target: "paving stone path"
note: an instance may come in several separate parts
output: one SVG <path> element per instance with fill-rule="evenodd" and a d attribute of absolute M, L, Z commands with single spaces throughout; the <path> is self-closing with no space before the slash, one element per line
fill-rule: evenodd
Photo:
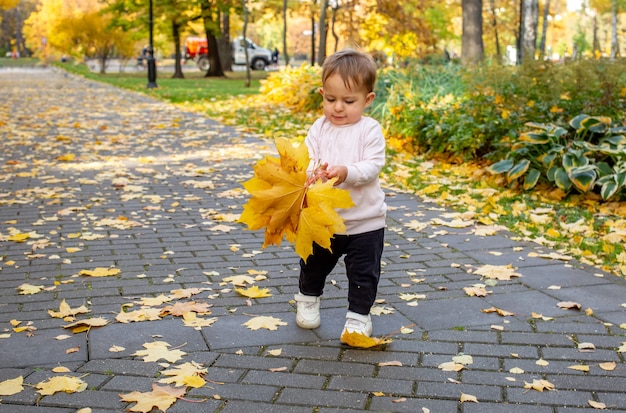
<path fill-rule="evenodd" d="M 621 279 L 570 260 L 547 258 L 550 250 L 517 240 L 504 230 L 488 236 L 478 235 L 475 225 L 458 229 L 444 224 L 454 219 L 439 207 L 393 189 L 387 189 L 389 207 L 384 266 L 377 307 L 383 314 L 373 317 L 375 336 L 394 334 L 386 349 L 366 350 L 346 347 L 338 341 L 345 313 L 347 286 L 342 266 L 331 275 L 322 302 L 322 327 L 311 331 L 298 329 L 294 320 L 293 294 L 297 291 L 297 259 L 290 245 L 261 249 L 263 233 L 247 230 L 233 220 L 247 199 L 240 183 L 251 177 L 251 166 L 264 155 L 274 153 L 270 144 L 244 132 L 144 96 L 50 70 L 0 71 L 0 381 L 24 377 L 24 391 L 0 397 L 0 413 L 67 413 L 90 407 L 92 413 L 122 412 L 134 405 L 121 401 L 119 394 L 150 391 L 167 367 L 164 359 L 147 363 L 137 354 L 147 342 L 162 341 L 187 354 L 170 366 L 193 361 L 207 368 L 207 385 L 190 391 L 167 412 L 262 412 L 325 413 L 375 412 L 552 413 L 592 411 L 594 401 L 613 411 L 626 411 L 626 329 L 626 285 Z M 203 319 L 217 318 L 212 325 L 197 329 L 185 326 L 181 317 L 165 314 L 159 320 L 123 323 L 115 320 L 119 313 L 164 307 L 192 301 L 211 304 L 211 314 L 197 316 Z M 49 311 L 59 311 L 64 300 L 72 310 L 84 305 L 90 313 L 74 315 L 76 320 L 103 317 L 110 323 L 77 334 L 64 327 L 72 321 L 52 317 Z M 88 384 L 84 391 L 40 396 L 34 385 L 62 374 L 79 377 Z M 250 300 L 238 294 L 224 278 L 237 275 L 257 277 L 256 286 L 270 289 L 271 297 Z M 512 266 L 518 276 L 494 282 L 475 273 L 486 265 Z M 286 323 L 273 330 L 251 330 L 242 324 L 259 315 L 276 317 Z M 524 386 L 543 379 L 555 387 L 541 392 Z M 465 288 L 481 284 L 488 293 L 484 297 L 468 295 Z M 119 274 L 99 278 L 88 273 L 102 267 Z M 460 371 L 446 371 L 440 366 L 455 360 L 464 366 Z M 560 309 L 561 302 L 578 302 L 582 309 Z M 513 316 L 482 311 L 491 308 L 509 311 Z M 160 304 L 148 303 L 149 297 L 169 300 Z M 474 396 L 478 402 L 461 401 L 462 395 Z M 70 369 L 66 374 L 52 371 L 60 366 Z M 570 367 L 588 365 L 587 373 Z"/>

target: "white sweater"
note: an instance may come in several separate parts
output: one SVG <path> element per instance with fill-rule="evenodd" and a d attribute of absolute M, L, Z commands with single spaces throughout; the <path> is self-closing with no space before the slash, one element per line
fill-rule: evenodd
<path fill-rule="evenodd" d="M 374 119 L 367 117 L 362 117 L 356 124 L 341 126 L 335 126 L 322 115 L 311 127 L 305 140 L 311 160 L 309 172 L 316 166 L 327 163 L 329 167 L 337 165 L 347 166 L 348 172 L 346 180 L 337 187 L 349 190 L 352 199 L 356 206 L 351 208 L 336 210 L 345 221 L 346 233 L 352 235 L 379 229 L 385 227 L 386 212 L 385 195 L 380 187 L 379 176 L 381 170 L 385 163 L 385 141 L 380 124 Z"/>

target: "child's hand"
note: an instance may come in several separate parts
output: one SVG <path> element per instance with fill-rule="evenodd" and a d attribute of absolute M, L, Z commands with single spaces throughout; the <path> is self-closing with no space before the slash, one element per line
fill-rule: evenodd
<path fill-rule="evenodd" d="M 342 183 L 346 180 L 348 172 L 348 167 L 341 165 L 336 165 L 338 166 L 333 166 L 329 168 L 325 171 L 325 178 L 327 179 L 338 178 L 333 185 L 336 186 Z"/>
<path fill-rule="evenodd" d="M 324 182 L 327 178 L 326 177 L 326 170 L 328 167 L 328 163 L 324 163 L 316 168 L 312 173 L 305 185 L 307 187 L 311 185 L 317 181 L 318 179 L 322 179 Z"/>

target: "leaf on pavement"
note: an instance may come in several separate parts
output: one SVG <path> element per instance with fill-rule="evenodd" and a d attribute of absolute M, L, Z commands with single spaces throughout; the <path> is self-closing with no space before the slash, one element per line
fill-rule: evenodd
<path fill-rule="evenodd" d="M 154 362 L 163 359 L 171 363 L 173 363 L 181 359 L 186 353 L 178 349 L 172 350 L 169 349 L 170 345 L 167 342 L 159 341 L 147 343 L 143 343 L 144 350 L 140 350 L 131 355 L 142 357 L 144 362 Z"/>
<path fill-rule="evenodd" d="M 33 285 L 26 283 L 24 283 L 17 287 L 18 290 L 20 295 L 29 295 L 36 294 L 40 292 L 44 289 L 44 285 Z"/>
<path fill-rule="evenodd" d="M 80 378 L 71 376 L 55 376 L 43 382 L 36 384 L 37 392 L 43 395 L 52 395 L 58 392 L 74 393 L 84 391 L 87 387 L 87 383 L 81 380 Z"/>
<path fill-rule="evenodd" d="M 469 402 L 479 403 L 476 396 L 468 394 L 462 393 L 461 392 L 460 403 Z"/>
<path fill-rule="evenodd" d="M 257 330 L 261 328 L 274 331 L 278 329 L 278 326 L 288 325 L 288 323 L 282 321 L 281 319 L 270 316 L 258 316 L 248 320 L 246 323 L 242 324 L 252 330 Z"/>
<path fill-rule="evenodd" d="M 341 338 L 341 342 L 355 348 L 372 348 L 384 345 L 392 342 L 392 339 L 387 337 L 380 338 L 374 337 L 369 337 L 361 333 L 357 332 L 350 332 L 346 330 L 342 333 Z"/>
<path fill-rule="evenodd" d="M 100 327 L 108 324 L 108 320 L 107 320 L 102 317 L 98 317 L 89 319 L 82 320 L 78 320 L 62 327 L 72 329 L 72 331 L 76 333 L 80 332 L 85 331 L 92 327 Z"/>
<path fill-rule="evenodd" d="M 236 276 L 231 276 L 223 278 L 224 283 L 225 282 L 230 283 L 236 286 L 244 286 L 247 284 L 253 284 L 257 281 L 251 276 L 249 275 L 234 275 Z"/>
<path fill-rule="evenodd" d="M 465 287 L 463 288 L 466 294 L 469 296 L 484 297 L 493 292 L 491 291 L 486 290 L 485 286 L 483 285 L 475 285 L 470 287 Z"/>
<path fill-rule="evenodd" d="M 492 265 L 486 264 L 476 269 L 473 273 L 483 276 L 485 278 L 501 280 L 511 280 L 512 277 L 521 277 L 521 274 L 515 272 L 511 265 Z"/>
<path fill-rule="evenodd" d="M 464 364 L 453 362 L 455 361 L 452 361 L 448 362 L 442 363 L 438 365 L 438 368 L 444 371 L 453 371 L 457 372 L 465 368 Z"/>
<path fill-rule="evenodd" d="M 348 191 L 333 186 L 334 179 L 323 183 L 319 181 L 310 186 L 305 185 L 308 179 L 307 170 L 310 161 L 306 145 L 293 146 L 289 140 L 278 137 L 275 142 L 280 158 L 267 156 L 254 166 L 254 176 L 243 184 L 251 197 L 244 206 L 240 221 L 253 230 L 265 228 L 265 238 L 263 247 L 270 245 L 280 245 L 283 238 L 295 244 L 296 253 L 305 260 L 312 252 L 313 241 L 329 250 L 331 237 L 346 230 L 343 220 L 336 212 L 335 208 L 349 208 L 354 206 Z"/>
<path fill-rule="evenodd" d="M 235 291 L 241 295 L 250 298 L 263 298 L 272 296 L 270 289 L 266 288 L 261 289 L 255 285 L 246 289 L 240 288 L 235 288 Z"/>
<path fill-rule="evenodd" d="M 480 310 L 482 311 L 480 312 L 487 313 L 492 313 L 494 312 L 501 316 L 505 317 L 506 316 L 514 316 L 514 313 L 504 310 L 495 307 L 491 307 L 489 308 Z"/>
<path fill-rule="evenodd" d="M 182 316 L 186 313 L 190 312 L 194 312 L 200 314 L 212 314 L 210 309 L 211 305 L 207 303 L 201 303 L 194 301 L 189 302 L 178 302 L 173 305 L 167 306 L 162 309 L 160 313 L 162 317 L 163 316 L 170 314 L 174 316 Z"/>
<path fill-rule="evenodd" d="M 196 388 L 201 387 L 207 382 L 201 377 L 206 374 L 207 374 L 208 370 L 198 363 L 191 361 L 193 362 L 187 362 L 167 370 L 161 372 L 161 375 L 168 376 L 157 381 L 160 383 L 169 384 L 174 384 L 176 387 L 187 386 Z M 202 384 L 199 384 L 201 380 Z"/>
<path fill-rule="evenodd" d="M 151 392 L 140 392 L 136 391 L 126 394 L 119 394 L 122 401 L 129 402 L 136 402 L 136 404 L 128 408 L 128 410 L 134 412 L 149 413 L 155 408 L 165 412 L 180 398 L 184 396 L 186 392 L 186 388 L 177 388 L 169 386 L 160 386 L 153 382 Z"/>
<path fill-rule="evenodd" d="M 606 409 L 606 404 L 592 400 L 588 400 L 589 405 L 595 409 L 599 409 L 602 410 Z"/>
<path fill-rule="evenodd" d="M 18 393 L 24 390 L 23 383 L 23 378 L 24 377 L 20 376 L 13 379 L 11 379 L 0 382 L 0 396 L 10 396 Z"/>
<path fill-rule="evenodd" d="M 524 387 L 526 389 L 531 389 L 536 390 L 542 392 L 545 390 L 554 390 L 555 388 L 554 384 L 553 384 L 547 380 L 539 379 L 534 379 L 532 383 L 525 382 Z"/>
<path fill-rule="evenodd" d="M 73 309 L 68 305 L 64 299 L 60 304 L 59 310 L 58 312 L 53 310 L 48 310 L 48 314 L 52 317 L 57 318 L 62 318 L 75 316 L 75 315 L 89 312 L 89 310 L 83 305 L 79 307 Z"/>
<path fill-rule="evenodd" d="M 213 317 L 208 319 L 197 317 L 197 312 L 189 311 L 191 312 L 186 312 L 182 314 L 184 326 L 196 328 L 194 329 L 199 330 L 203 327 L 208 327 L 217 321 L 217 317 Z"/>
<path fill-rule="evenodd" d="M 146 307 L 138 310 L 126 312 L 122 311 L 116 315 L 116 321 L 123 323 L 137 322 L 148 321 L 155 321 L 160 319 L 161 310 L 156 308 L 150 308 Z"/>
<path fill-rule="evenodd" d="M 81 275 L 91 276 L 96 277 L 101 277 L 112 276 L 117 275 L 121 273 L 120 269 L 102 267 L 98 267 L 92 270 L 82 270 L 78 273 Z"/>
<path fill-rule="evenodd" d="M 580 310 L 582 307 L 582 305 L 576 302 L 571 301 L 567 301 L 565 302 L 561 302 L 557 303 L 557 305 L 559 308 L 566 309 L 571 309 Z"/>

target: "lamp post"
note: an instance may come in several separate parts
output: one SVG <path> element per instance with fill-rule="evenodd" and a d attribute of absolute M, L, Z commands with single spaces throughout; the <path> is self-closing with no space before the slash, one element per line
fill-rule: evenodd
<path fill-rule="evenodd" d="M 157 88 L 156 78 L 157 76 L 155 59 L 154 58 L 153 33 L 153 1 L 151 0 L 149 2 L 149 47 L 147 59 L 148 77 L 148 81 L 147 88 Z"/>

